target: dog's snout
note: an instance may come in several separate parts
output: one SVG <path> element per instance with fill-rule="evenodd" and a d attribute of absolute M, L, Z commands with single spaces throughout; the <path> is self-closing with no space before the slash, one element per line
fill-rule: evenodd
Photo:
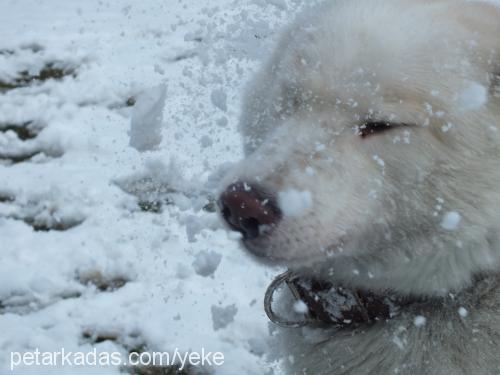
<path fill-rule="evenodd" d="M 219 201 L 219 206 L 223 217 L 232 229 L 242 233 L 244 239 L 255 239 L 265 232 L 266 228 L 274 226 L 281 219 L 281 212 L 274 202 L 274 199 L 257 186 L 244 182 L 239 182 L 229 186 L 221 195 Z"/>

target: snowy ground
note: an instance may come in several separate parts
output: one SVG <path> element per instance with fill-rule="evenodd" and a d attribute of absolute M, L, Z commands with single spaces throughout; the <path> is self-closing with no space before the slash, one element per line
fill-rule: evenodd
<path fill-rule="evenodd" d="M 222 351 L 226 364 L 216 370 L 216 374 L 263 374 L 270 370 L 262 358 L 269 329 L 263 313 L 262 299 L 267 283 L 276 272 L 252 263 L 232 237 L 221 226 L 208 200 L 211 187 L 209 177 L 221 164 L 241 158 L 240 138 L 236 131 L 241 90 L 261 59 L 268 54 L 277 29 L 290 19 L 300 6 L 300 0 L 247 1 L 215 0 L 206 1 L 126 0 L 1 0 L 0 11 L 0 374 L 10 373 L 10 351 L 58 351 L 62 348 L 75 351 L 119 351 L 124 353 L 141 348 L 149 351 L 198 350 Z M 65 368 L 18 367 L 16 374 L 118 374 L 121 367 Z M 160 129 L 150 129 L 156 136 L 152 142 L 140 128 L 140 120 L 147 115 L 147 94 L 157 99 L 164 111 Z M 137 126 L 128 137 L 134 110 Z M 139 153 L 141 140 L 150 151 Z"/>

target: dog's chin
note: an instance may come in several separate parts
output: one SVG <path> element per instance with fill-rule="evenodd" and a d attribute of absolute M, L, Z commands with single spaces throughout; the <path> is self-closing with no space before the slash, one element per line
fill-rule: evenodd
<path fill-rule="evenodd" d="M 263 264 L 267 266 L 286 266 L 287 259 L 281 256 L 275 256 L 271 250 L 270 251 L 269 242 L 265 239 L 260 238 L 258 239 L 242 239 L 241 242 L 242 245 L 246 251 L 246 253 L 250 255 L 254 261 Z"/>
<path fill-rule="evenodd" d="M 295 247 L 279 248 L 272 244 L 271 237 L 264 237 L 256 239 L 242 239 L 241 242 L 247 253 L 257 262 L 264 265 L 274 267 L 278 266 L 283 267 L 287 267 L 293 269 L 297 269 L 314 267 L 315 264 L 322 263 L 326 259 L 338 256 L 344 253 L 338 251 L 339 245 L 330 245 L 331 251 L 317 251 L 313 252 L 310 247 L 306 246 L 300 247 L 296 244 L 292 245 Z"/>

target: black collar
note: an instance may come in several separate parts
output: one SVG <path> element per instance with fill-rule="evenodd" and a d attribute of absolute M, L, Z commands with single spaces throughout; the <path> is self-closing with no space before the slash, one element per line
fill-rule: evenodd
<path fill-rule="evenodd" d="M 300 276 L 288 270 L 276 278 L 267 289 L 264 303 L 266 312 L 270 320 L 283 327 L 292 328 L 307 326 L 348 328 L 346 327 L 356 327 L 362 324 L 371 324 L 382 321 L 386 321 L 398 315 L 401 310 L 411 305 L 422 304 L 433 304 L 434 306 L 455 300 L 458 296 L 451 294 L 446 297 L 432 297 L 402 296 L 394 292 L 387 291 L 382 294 L 358 289 L 349 289 L 309 277 Z M 275 292 L 285 283 L 298 303 L 299 300 L 308 308 L 303 320 L 293 321 L 279 316 L 273 311 L 272 304 Z M 465 291 L 465 293 L 474 293 L 474 286 L 485 281 L 487 285 L 486 289 L 491 289 L 491 284 L 486 276 L 476 277 L 473 287 Z"/>

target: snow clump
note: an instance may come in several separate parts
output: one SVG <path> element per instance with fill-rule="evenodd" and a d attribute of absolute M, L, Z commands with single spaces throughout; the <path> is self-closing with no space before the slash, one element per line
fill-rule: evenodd
<path fill-rule="evenodd" d="M 313 204 L 311 192 L 307 191 L 300 191 L 293 189 L 287 189 L 289 190 L 278 192 L 278 204 L 282 212 L 285 217 L 294 217 L 299 216 L 312 207 Z"/>
<path fill-rule="evenodd" d="M 207 252 L 209 251 L 201 251 L 195 256 L 195 260 L 192 264 L 195 271 L 198 275 L 205 277 L 213 276 L 219 265 L 222 259 L 222 255 L 213 251 Z"/>
<path fill-rule="evenodd" d="M 460 93 L 459 98 L 459 103 L 461 107 L 465 110 L 474 110 L 479 108 L 486 104 L 488 97 L 488 89 L 478 83 L 473 83 Z"/>
<path fill-rule="evenodd" d="M 441 227 L 446 230 L 453 231 L 451 230 L 456 230 L 461 220 L 461 216 L 458 212 L 454 211 L 451 211 L 446 214 L 443 219 L 441 223 Z"/>
<path fill-rule="evenodd" d="M 229 324 L 233 322 L 238 310 L 235 304 L 233 304 L 226 307 L 221 307 L 213 305 L 211 308 L 213 327 L 215 331 L 226 328 Z"/>
<path fill-rule="evenodd" d="M 161 127 L 163 120 L 163 111 L 166 98 L 167 90 L 165 85 L 160 85 L 149 89 L 138 95 L 137 100 L 133 109 L 131 121 L 130 136 L 130 146 L 141 152 L 155 150 L 160 144 L 162 139 L 161 132 Z"/>

